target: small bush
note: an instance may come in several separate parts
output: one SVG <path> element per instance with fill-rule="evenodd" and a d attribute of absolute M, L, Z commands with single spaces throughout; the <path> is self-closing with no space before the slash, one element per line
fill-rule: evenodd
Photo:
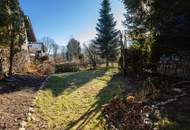
<path fill-rule="evenodd" d="M 58 73 L 71 72 L 75 72 L 79 71 L 79 66 L 75 63 L 67 63 L 63 64 L 59 64 L 55 65 L 55 72 Z"/>
<path fill-rule="evenodd" d="M 37 67 L 34 63 L 30 62 L 29 62 L 27 63 L 26 63 L 24 68 L 25 68 L 24 72 L 35 74 L 36 74 L 38 70 Z"/>
<path fill-rule="evenodd" d="M 48 65 L 48 63 L 45 63 L 38 65 L 38 73 L 42 75 L 48 75 L 54 72 L 54 68 L 52 64 L 51 66 L 50 62 Z"/>
<path fill-rule="evenodd" d="M 25 71 L 23 71 L 31 74 L 43 75 L 47 75 L 50 74 L 54 72 L 54 68 L 52 64 L 51 66 L 51 63 L 45 63 L 37 64 L 32 62 L 30 63 L 25 64 Z"/>

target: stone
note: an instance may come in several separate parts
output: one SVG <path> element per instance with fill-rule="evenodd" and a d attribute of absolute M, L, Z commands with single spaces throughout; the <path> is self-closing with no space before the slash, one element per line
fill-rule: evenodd
<path fill-rule="evenodd" d="M 30 113 L 28 113 L 28 116 L 31 117 L 33 115 Z"/>
<path fill-rule="evenodd" d="M 19 130 L 27 130 L 24 128 L 19 128 Z"/>
<path fill-rule="evenodd" d="M 33 107 L 31 107 L 28 109 L 30 110 L 28 111 L 33 113 L 35 111 Z"/>
<path fill-rule="evenodd" d="M 35 101 L 33 101 L 30 106 L 33 107 L 35 107 Z"/>
<path fill-rule="evenodd" d="M 36 120 L 34 116 L 31 116 L 31 120 L 35 121 Z"/>
<path fill-rule="evenodd" d="M 23 128 L 28 124 L 24 121 L 22 121 L 20 124 L 21 127 Z"/>
<path fill-rule="evenodd" d="M 31 121 L 31 117 L 27 117 L 27 121 L 30 122 Z"/>

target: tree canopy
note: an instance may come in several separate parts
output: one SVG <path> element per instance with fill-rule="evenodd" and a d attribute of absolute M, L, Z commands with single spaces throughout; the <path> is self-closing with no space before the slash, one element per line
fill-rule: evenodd
<path fill-rule="evenodd" d="M 0 26 L 1 34 L 0 32 L 1 41 L 0 39 L 1 44 L 8 45 L 11 41 L 11 39 L 14 39 L 14 44 L 20 44 L 22 40 L 23 41 L 25 36 L 24 33 L 24 25 L 23 27 L 24 19 L 24 14 L 21 9 L 18 0 L 1 0 L 0 3 Z"/>
<path fill-rule="evenodd" d="M 189 50 L 189 43 L 188 43 L 190 39 L 189 35 L 190 33 L 190 7 L 190 2 L 187 0 L 183 0 L 183 2 L 179 0 L 166 0 L 168 1 L 162 0 L 123 0 L 126 9 L 126 13 L 125 15 L 126 19 L 125 23 L 127 27 L 129 36 L 132 40 L 142 44 L 142 45 L 146 45 L 147 42 L 151 47 L 152 49 L 152 58 L 154 61 L 158 60 L 161 55 L 169 53 L 169 54 L 176 53 Z"/>
<path fill-rule="evenodd" d="M 25 31 L 24 20 L 24 14 L 20 7 L 19 2 L 18 0 L 1 0 L 0 3 L 0 41 L 0 45 L 3 46 L 9 46 L 10 48 L 10 54 L 9 59 L 10 63 L 9 72 L 10 76 L 12 74 L 13 58 L 17 50 L 16 45 L 19 46 L 23 44 L 26 37 Z"/>

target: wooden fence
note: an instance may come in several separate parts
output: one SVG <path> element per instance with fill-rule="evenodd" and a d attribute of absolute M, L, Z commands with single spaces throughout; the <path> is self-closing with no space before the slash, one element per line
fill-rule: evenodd
<path fill-rule="evenodd" d="M 160 62 L 157 66 L 156 73 L 158 73 L 162 75 L 177 77 L 179 78 L 190 79 L 190 63 L 188 62 L 176 62 L 170 61 L 166 61 L 164 62 Z"/>

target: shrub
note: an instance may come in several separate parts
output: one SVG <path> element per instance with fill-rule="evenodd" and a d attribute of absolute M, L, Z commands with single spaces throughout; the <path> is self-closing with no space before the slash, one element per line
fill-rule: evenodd
<path fill-rule="evenodd" d="M 79 71 L 79 66 L 75 63 L 67 63 L 63 64 L 59 64 L 55 65 L 55 72 L 58 73 L 71 72 L 75 72 Z"/>
<path fill-rule="evenodd" d="M 54 72 L 54 68 L 52 64 L 51 66 L 51 63 L 45 63 L 38 65 L 38 73 L 42 75 L 48 75 Z"/>
<path fill-rule="evenodd" d="M 46 62 L 38 64 L 34 63 L 35 62 L 32 62 L 25 64 L 25 68 L 24 72 L 26 72 L 32 74 L 42 75 L 46 75 L 50 74 L 54 72 L 54 68 L 52 64 L 51 66 L 51 63 Z"/>

